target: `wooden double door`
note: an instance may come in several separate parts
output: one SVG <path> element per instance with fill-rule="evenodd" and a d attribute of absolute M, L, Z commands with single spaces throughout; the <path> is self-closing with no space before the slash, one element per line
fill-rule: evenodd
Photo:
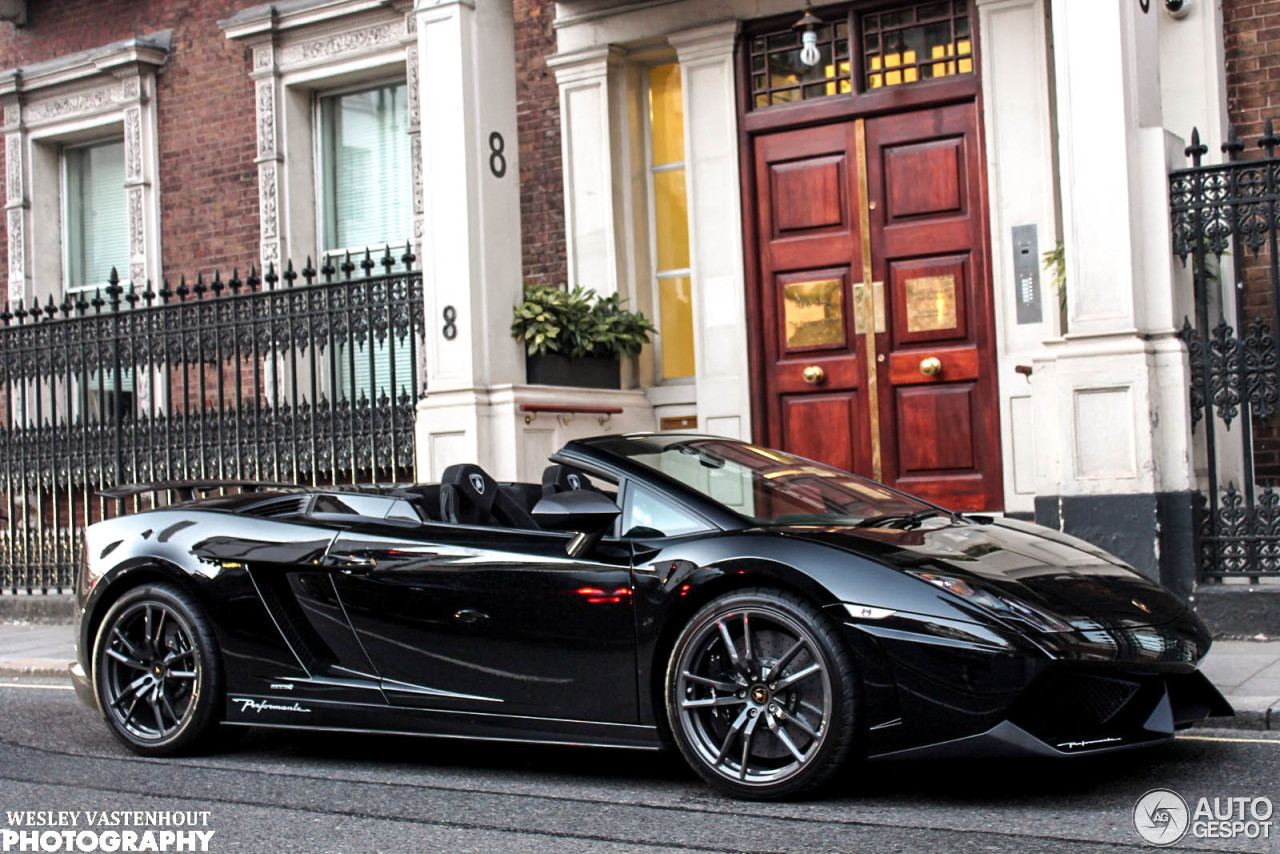
<path fill-rule="evenodd" d="M 757 389 L 764 441 L 901 488 L 956 510 L 993 510 L 1002 507 L 1002 497 L 992 310 L 986 248 L 987 234 L 976 103 L 966 102 L 805 128 L 762 133 L 753 137 L 754 185 L 747 209 L 755 212 L 757 341 L 763 375 Z"/>

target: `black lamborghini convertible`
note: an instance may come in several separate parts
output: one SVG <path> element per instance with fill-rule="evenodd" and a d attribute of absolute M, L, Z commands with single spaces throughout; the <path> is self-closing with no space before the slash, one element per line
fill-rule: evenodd
<path fill-rule="evenodd" d="M 218 724 L 653 749 L 674 744 L 697 773 L 728 794 L 752 798 L 784 797 L 822 784 L 854 757 L 1089 754 L 1163 742 L 1193 721 L 1232 710 L 1197 668 L 1211 640 L 1184 602 L 1089 544 L 1028 523 L 953 513 L 853 475 L 784 453 L 715 437 L 666 434 L 610 436 L 571 442 L 554 456 L 540 483 L 499 483 L 475 464 L 450 466 L 438 484 L 356 491 L 325 488 L 270 488 L 197 499 L 92 525 L 79 585 L 77 690 L 131 749 L 146 755 L 190 750 Z"/>

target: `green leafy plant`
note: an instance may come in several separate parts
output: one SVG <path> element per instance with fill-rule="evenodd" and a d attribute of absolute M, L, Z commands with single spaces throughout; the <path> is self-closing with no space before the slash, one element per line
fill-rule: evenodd
<path fill-rule="evenodd" d="M 1051 282 L 1058 295 L 1060 311 L 1065 315 L 1067 301 L 1066 290 L 1067 285 L 1064 243 L 1060 238 L 1053 249 L 1042 253 L 1042 263 L 1045 270 L 1051 274 Z"/>
<path fill-rule="evenodd" d="M 556 352 L 569 358 L 636 356 L 657 330 L 653 323 L 640 312 L 627 310 L 618 294 L 600 298 L 595 291 L 576 286 L 571 291 L 552 286 L 525 284 L 523 303 L 514 307 L 511 331 L 516 339 L 524 342 L 529 356 Z"/>

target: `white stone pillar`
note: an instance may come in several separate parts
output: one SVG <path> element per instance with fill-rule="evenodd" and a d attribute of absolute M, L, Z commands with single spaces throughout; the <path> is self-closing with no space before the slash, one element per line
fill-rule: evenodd
<path fill-rule="evenodd" d="M 1067 333 L 1037 358 L 1032 384 L 1039 437 L 1046 439 L 1037 478 L 1036 518 L 1108 547 L 1146 573 L 1187 590 L 1194 575 L 1191 560 L 1189 375 L 1181 342 L 1175 336 L 1173 259 L 1169 250 L 1167 172 L 1170 156 L 1162 120 L 1158 35 L 1159 3 L 1147 14 L 1132 0 L 1056 0 L 1052 5 L 1060 184 L 1067 281 Z"/>
<path fill-rule="evenodd" d="M 554 71 L 559 86 L 566 215 L 566 237 L 568 284 L 593 289 L 604 296 L 618 291 L 627 278 L 621 230 L 625 219 L 624 188 L 628 177 L 622 155 L 626 128 L 623 104 L 622 50 L 612 45 L 549 58 L 548 64 Z"/>
<path fill-rule="evenodd" d="M 688 30 L 669 37 L 681 67 L 685 122 L 685 144 L 694 322 L 698 426 L 706 432 L 746 439 L 751 439 L 750 390 L 747 359 L 746 318 L 742 233 L 735 223 L 741 222 L 741 211 L 734 64 L 734 46 L 739 22 L 733 21 Z"/>
<path fill-rule="evenodd" d="M 516 130 L 515 61 L 512 5 L 498 0 L 417 0 L 416 13 L 420 123 L 423 229 L 420 263 L 423 267 L 426 321 L 425 350 L 427 397 L 419 406 L 418 431 L 419 472 L 436 478 L 445 464 L 472 460 L 491 467 L 497 462 L 490 427 L 488 391 L 492 386 L 524 382 L 524 364 L 519 345 L 510 337 L 511 309 L 520 299 L 521 279 L 518 145 Z"/>

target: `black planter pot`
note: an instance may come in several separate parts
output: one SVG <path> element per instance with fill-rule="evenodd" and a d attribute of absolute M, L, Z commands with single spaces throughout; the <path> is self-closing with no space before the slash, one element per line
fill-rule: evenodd
<path fill-rule="evenodd" d="M 620 389 L 620 360 L 616 357 L 588 357 L 572 359 L 559 354 L 550 353 L 526 356 L 527 379 L 530 384 L 538 384 L 593 388 Z"/>

